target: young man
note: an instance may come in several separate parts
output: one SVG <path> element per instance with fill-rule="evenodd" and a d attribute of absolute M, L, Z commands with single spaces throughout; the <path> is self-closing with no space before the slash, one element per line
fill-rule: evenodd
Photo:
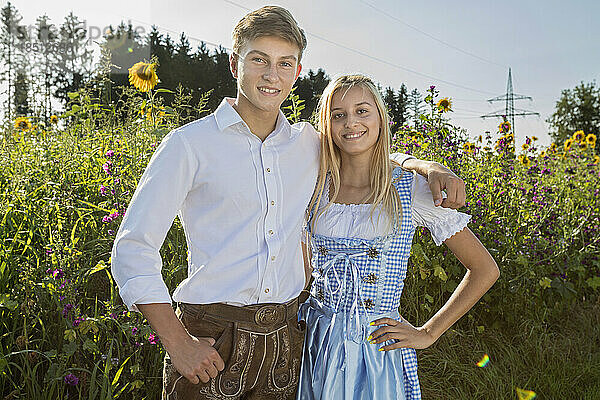
<path fill-rule="evenodd" d="M 230 71 L 237 80 L 238 93 L 236 99 L 225 99 L 213 114 L 170 132 L 156 150 L 139 182 L 114 241 L 111 269 L 123 300 L 130 310 L 142 312 L 159 337 L 168 354 L 165 359 L 163 399 L 293 399 L 297 387 L 303 336 L 297 325 L 297 298 L 305 284 L 301 238 L 304 213 L 315 186 L 319 157 L 319 136 L 309 123 L 290 125 L 280 110 L 301 70 L 301 58 L 307 40 L 288 10 L 268 5 L 247 15 L 234 28 Z M 172 298 L 180 304 L 175 313 L 172 307 L 170 295 L 161 275 L 162 262 L 159 251 L 176 214 L 184 227 L 188 249 L 188 276 L 175 290 Z M 410 159 L 403 166 L 428 175 L 433 194 L 441 200 L 441 189 L 449 193 L 442 206 L 457 207 L 464 203 L 464 182 L 439 164 Z M 396 160 L 403 161 L 409 157 L 396 155 Z"/>

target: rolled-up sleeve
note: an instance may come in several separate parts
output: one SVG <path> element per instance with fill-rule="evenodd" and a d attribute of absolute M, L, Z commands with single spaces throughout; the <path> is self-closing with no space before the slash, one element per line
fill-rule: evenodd
<path fill-rule="evenodd" d="M 471 216 L 453 209 L 443 207 L 434 205 L 432 192 L 426 179 L 420 175 L 415 173 L 413 184 L 412 207 L 412 212 L 413 222 L 415 226 L 424 226 L 429 230 L 436 245 L 439 246 L 446 240 L 465 228 L 470 220 Z M 442 191 L 443 198 L 448 197 Z"/>
<path fill-rule="evenodd" d="M 111 254 L 111 272 L 119 290 L 119 294 L 130 311 L 139 311 L 136 304 L 160 303 L 171 303 L 171 297 L 161 274 L 162 262 L 159 251 L 172 224 L 193 184 L 198 161 L 192 152 L 190 145 L 179 131 L 175 130 L 165 136 L 151 158 L 137 185 L 115 238 Z"/>

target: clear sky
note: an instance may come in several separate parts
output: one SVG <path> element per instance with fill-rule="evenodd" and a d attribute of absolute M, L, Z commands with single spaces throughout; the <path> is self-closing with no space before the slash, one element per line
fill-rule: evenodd
<path fill-rule="evenodd" d="M 176 39 L 184 31 L 194 47 L 201 41 L 231 48 L 231 31 L 239 19 L 250 9 L 255 9 L 267 4 L 281 5 L 290 10 L 307 34 L 308 45 L 303 61 L 305 71 L 322 67 L 330 75 L 358 72 L 367 74 L 383 86 L 398 88 L 404 82 L 410 90 L 417 87 L 422 94 L 433 83 L 443 95 L 453 98 L 452 122 L 467 129 L 473 138 L 486 130 L 496 132 L 498 119 L 483 120 L 478 116 L 504 109 L 504 102 L 490 104 L 485 100 L 505 94 L 509 65 L 512 69 L 514 92 L 533 97 L 533 101 L 523 100 L 515 103 L 515 108 L 539 112 L 541 116 L 515 117 L 517 143 L 523 143 L 525 134 L 538 136 L 542 144 L 549 144 L 547 120 L 563 89 L 572 88 L 581 82 L 600 81 L 600 1 L 548 1 L 506 0 L 501 2 L 467 0 L 426 2 L 382 0 L 306 0 L 302 1 L 280 0 L 271 4 L 256 0 L 150 1 L 89 1 L 55 0 L 51 2 L 36 0 L 11 1 L 24 17 L 24 23 L 32 24 L 37 16 L 45 14 L 57 25 L 71 11 L 90 26 L 104 27 L 110 24 L 116 25 L 122 20 L 149 30 L 152 23 Z"/>

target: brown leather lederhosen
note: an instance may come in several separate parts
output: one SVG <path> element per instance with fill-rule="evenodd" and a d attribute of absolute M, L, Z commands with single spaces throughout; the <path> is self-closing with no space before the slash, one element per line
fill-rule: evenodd
<path fill-rule="evenodd" d="M 284 304 L 268 303 L 239 307 L 221 303 L 207 304 L 197 304 L 179 303 L 176 314 L 191 335 L 198 337 L 213 337 L 216 341 L 214 345 L 225 363 L 225 369 L 207 383 L 192 384 L 174 368 L 167 353 L 164 362 L 162 399 L 166 400 L 285 399 L 294 399 L 298 383 L 304 334 L 299 328 L 297 319 L 298 298 Z"/>

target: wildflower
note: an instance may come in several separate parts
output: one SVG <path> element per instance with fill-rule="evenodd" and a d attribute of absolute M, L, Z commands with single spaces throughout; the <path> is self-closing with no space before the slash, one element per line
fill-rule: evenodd
<path fill-rule="evenodd" d="M 541 153 L 540 151 L 539 157 L 542 158 L 546 157 L 546 151 L 542 151 Z"/>
<path fill-rule="evenodd" d="M 507 121 L 503 121 L 498 127 L 500 132 L 507 133 L 511 130 L 511 124 Z"/>
<path fill-rule="evenodd" d="M 519 155 L 518 157 L 522 165 L 527 166 L 531 163 L 531 160 L 525 155 Z"/>
<path fill-rule="evenodd" d="M 117 357 L 113 357 L 115 358 L 111 358 L 111 363 L 114 365 L 118 365 L 119 363 L 119 358 Z"/>
<path fill-rule="evenodd" d="M 441 99 L 437 102 L 437 107 L 440 112 L 445 112 L 452 111 L 451 108 L 452 104 L 450 99 L 446 97 Z"/>
<path fill-rule="evenodd" d="M 99 190 L 102 195 L 105 195 L 107 189 L 104 185 L 100 185 Z"/>
<path fill-rule="evenodd" d="M 505 137 L 508 143 L 510 143 L 514 141 L 514 136 L 511 132 L 510 134 L 505 135 Z M 507 122 L 509 126 L 510 128 L 510 124 Z"/>
<path fill-rule="evenodd" d="M 136 327 L 132 327 L 131 331 L 132 335 L 136 335 L 138 332 L 138 328 Z"/>
<path fill-rule="evenodd" d="M 155 345 L 157 344 L 159 340 L 156 336 L 155 334 L 150 334 L 148 338 L 149 343 L 153 345 Z"/>
<path fill-rule="evenodd" d="M 110 235 L 114 235 L 115 233 L 115 231 L 111 229 L 110 229 L 106 232 Z"/>
<path fill-rule="evenodd" d="M 107 156 L 105 157 L 112 157 L 114 155 L 114 151 L 112 150 L 108 150 L 105 155 Z"/>
<path fill-rule="evenodd" d="M 532 141 L 536 141 L 539 139 L 535 136 L 532 136 L 531 139 Z"/>
<path fill-rule="evenodd" d="M 479 135 L 478 138 L 478 142 L 482 142 L 482 135 Z"/>
<path fill-rule="evenodd" d="M 564 147 L 565 151 L 571 150 L 570 149 L 571 147 L 574 142 L 574 139 L 572 138 L 565 140 Z"/>
<path fill-rule="evenodd" d="M 142 92 L 146 92 L 155 87 L 158 82 L 158 78 L 155 69 L 157 64 L 153 63 L 139 62 L 129 68 L 129 82 L 137 89 Z"/>
<path fill-rule="evenodd" d="M 58 117 L 56 115 L 52 115 L 50 118 L 50 122 L 53 124 L 56 124 L 58 121 Z"/>
<path fill-rule="evenodd" d="M 15 120 L 14 127 L 16 129 L 18 129 L 22 131 L 28 131 L 32 129 L 32 125 L 30 120 L 26 117 L 19 117 Z"/>
<path fill-rule="evenodd" d="M 74 307 L 71 303 L 67 303 L 64 307 L 62 313 L 65 318 L 71 311 L 72 311 Z"/>
<path fill-rule="evenodd" d="M 64 379 L 65 384 L 73 386 L 76 386 L 79 382 L 79 380 L 74 374 L 70 373 L 66 375 Z"/>
<path fill-rule="evenodd" d="M 596 135 L 592 134 L 588 134 L 586 138 L 586 140 L 587 144 L 591 147 L 595 147 L 596 141 Z"/>
<path fill-rule="evenodd" d="M 430 91 L 433 91 L 435 89 L 435 85 L 431 85 L 430 87 Z"/>
<path fill-rule="evenodd" d="M 103 169 L 105 173 L 109 175 L 111 174 L 110 167 L 111 163 L 110 162 L 106 162 L 108 163 L 103 164 Z"/>
<path fill-rule="evenodd" d="M 555 152 L 557 151 L 557 147 L 556 143 L 552 143 L 549 149 L 550 152 Z"/>
<path fill-rule="evenodd" d="M 73 327 L 77 327 L 81 324 L 80 323 L 86 320 L 86 317 L 82 316 L 80 316 L 73 321 L 72 325 Z"/>
<path fill-rule="evenodd" d="M 522 147 L 523 150 L 527 150 L 529 148 L 529 144 L 528 143 L 524 143 L 522 146 Z"/>
<path fill-rule="evenodd" d="M 582 130 L 578 130 L 580 131 L 577 131 L 573 134 L 572 139 L 575 141 L 581 142 L 585 137 L 584 131 Z"/>

